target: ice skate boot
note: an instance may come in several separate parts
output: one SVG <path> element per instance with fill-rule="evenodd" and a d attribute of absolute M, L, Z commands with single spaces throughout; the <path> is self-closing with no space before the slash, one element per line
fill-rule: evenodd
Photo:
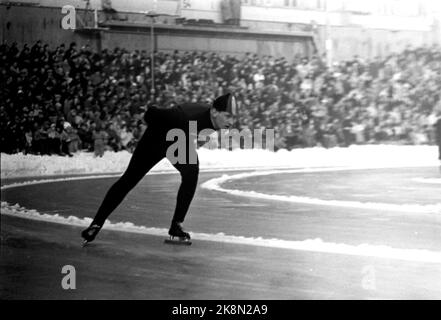
<path fill-rule="evenodd" d="M 83 247 L 87 245 L 89 242 L 93 241 L 102 227 L 102 226 L 95 224 L 93 224 L 86 229 L 82 231 L 81 236 L 84 238 Z"/>
<path fill-rule="evenodd" d="M 181 223 L 172 222 L 172 224 L 170 228 L 168 233 L 169 233 L 170 238 L 165 240 L 165 243 L 172 244 L 178 244 L 191 245 L 191 241 L 190 240 L 191 238 L 189 233 L 184 231 Z"/>

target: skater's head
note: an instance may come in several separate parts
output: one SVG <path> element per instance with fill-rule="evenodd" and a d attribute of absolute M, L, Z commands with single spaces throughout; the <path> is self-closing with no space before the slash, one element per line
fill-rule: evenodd
<path fill-rule="evenodd" d="M 230 93 L 217 97 L 214 101 L 211 110 L 211 114 L 210 112 L 212 122 L 215 129 L 227 129 L 232 127 L 234 122 L 234 118 L 237 113 L 237 109 L 236 100 L 234 96 Z"/>

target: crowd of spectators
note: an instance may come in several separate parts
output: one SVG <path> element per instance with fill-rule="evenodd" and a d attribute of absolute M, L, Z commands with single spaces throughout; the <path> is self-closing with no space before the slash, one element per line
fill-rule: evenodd
<path fill-rule="evenodd" d="M 101 157 L 105 150 L 133 150 L 146 128 L 142 116 L 147 105 L 152 104 L 165 108 L 184 102 L 209 102 L 227 91 L 234 92 L 238 100 L 239 112 L 236 125 L 241 129 L 275 128 L 276 148 L 347 146 L 351 144 L 380 143 L 422 144 L 434 142 L 433 124 L 441 113 L 441 49 L 436 46 L 421 48 L 409 48 L 398 54 L 392 54 L 387 57 L 364 61 L 358 57 L 327 67 L 319 57 L 296 57 L 290 62 L 285 58 L 248 54 L 236 56 L 205 52 L 155 52 L 154 66 L 155 88 L 152 88 L 150 55 L 145 51 L 129 51 L 119 48 L 95 52 L 87 46 L 79 48 L 73 43 L 52 48 L 39 41 L 31 46 L 18 47 L 16 43 L 0 45 L 0 152 L 71 155 L 79 150 L 87 150 Z"/>

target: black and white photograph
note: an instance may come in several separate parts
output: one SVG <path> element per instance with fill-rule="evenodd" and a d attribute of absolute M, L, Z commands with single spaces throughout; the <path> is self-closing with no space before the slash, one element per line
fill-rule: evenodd
<path fill-rule="evenodd" d="M 398 300 L 441 300 L 441 1 L 429 0 L 0 0 L 0 122 L 1 184 L 0 300 L 123 300 L 168 301 L 157 318 L 189 319 L 219 317 L 275 319 L 275 301 Z"/>

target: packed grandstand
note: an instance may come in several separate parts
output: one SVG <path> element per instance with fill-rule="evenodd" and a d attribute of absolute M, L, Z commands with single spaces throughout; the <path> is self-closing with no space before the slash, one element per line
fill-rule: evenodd
<path fill-rule="evenodd" d="M 96 52 L 87 46 L 79 47 L 74 43 L 52 47 L 39 41 L 34 44 L 20 47 L 15 43 L 0 45 L 0 125 L 1 153 L 18 153 L 71 155 L 79 150 L 87 150 L 101 156 L 105 150 L 133 150 L 146 128 L 142 117 L 146 107 L 152 103 L 165 109 L 184 102 L 210 103 L 215 97 L 228 91 L 235 92 L 240 110 L 236 125 L 240 129 L 275 128 L 277 149 L 321 146 L 326 148 L 356 144 L 394 143 L 399 144 L 435 144 L 434 122 L 441 113 L 441 48 L 437 46 L 421 48 L 409 48 L 400 53 L 366 62 L 358 57 L 326 66 L 320 56 L 280 58 L 250 54 L 237 56 L 206 52 L 154 52 L 155 90 L 152 90 L 150 53 L 145 51 L 128 51 L 122 48 L 108 49 Z"/>

